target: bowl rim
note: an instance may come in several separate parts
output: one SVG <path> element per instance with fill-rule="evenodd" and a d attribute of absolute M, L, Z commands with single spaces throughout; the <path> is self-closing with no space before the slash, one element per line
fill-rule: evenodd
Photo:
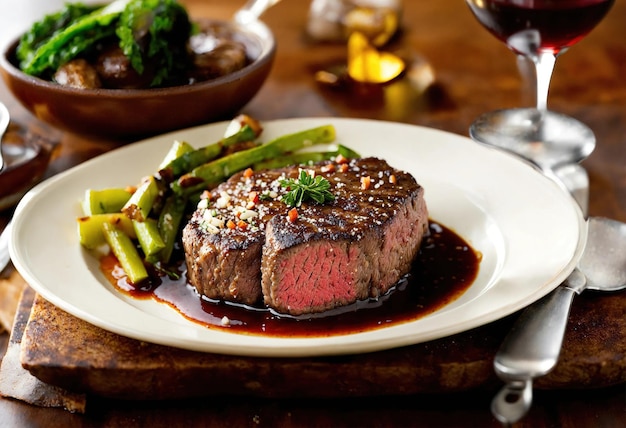
<path fill-rule="evenodd" d="M 208 18 L 193 18 L 193 22 L 207 22 L 224 23 L 235 29 L 238 33 L 253 36 L 259 41 L 260 51 L 253 61 L 237 71 L 212 79 L 191 84 L 156 88 L 132 89 L 111 89 L 107 88 L 89 89 L 77 88 L 66 86 L 31 75 L 26 74 L 11 62 L 9 58 L 14 52 L 20 39 L 24 33 L 20 34 L 8 39 L 2 48 L 0 58 L 0 68 L 13 77 L 25 83 L 48 90 L 75 96 L 91 97 L 96 96 L 105 96 L 119 99 L 151 96 L 174 95 L 200 91 L 238 80 L 257 69 L 263 66 L 275 56 L 276 50 L 276 39 L 270 28 L 259 19 L 248 23 L 244 26 L 232 21 Z"/>

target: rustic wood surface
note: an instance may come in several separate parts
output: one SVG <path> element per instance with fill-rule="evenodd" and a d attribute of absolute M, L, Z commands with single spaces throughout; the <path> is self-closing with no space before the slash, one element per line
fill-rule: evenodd
<path fill-rule="evenodd" d="M 397 85 L 366 93 L 320 87 L 312 77 L 315 71 L 343 61 L 346 49 L 339 45 L 313 43 L 303 34 L 309 2 L 302 0 L 285 0 L 266 13 L 264 19 L 274 31 L 279 42 L 277 58 L 270 78 L 259 94 L 243 111 L 262 119 L 311 116 L 363 117 L 419 124 L 466 135 L 469 124 L 480 113 L 497 108 L 527 105 L 529 101 L 518 73 L 514 56 L 476 22 L 463 2 L 448 0 L 433 2 L 404 1 L 403 33 L 392 47 L 426 60 L 434 70 L 436 83 L 425 94 L 405 93 Z M 316 399 L 246 399 L 216 396 L 210 399 L 176 400 L 161 402 L 143 402 L 97 399 L 90 401 L 86 415 L 75 415 L 62 410 L 40 408 L 9 399 L 0 399 L 0 426 L 269 426 L 499 426 L 488 410 L 492 394 L 491 390 L 457 394 L 395 396 L 380 398 Z M 549 104 L 552 109 L 571 115 L 588 124 L 596 134 L 599 146 L 583 164 L 589 173 L 591 186 L 590 213 L 626 221 L 626 74 L 626 19 L 626 0 L 618 0 L 610 14 L 588 37 L 559 59 L 553 80 Z M 537 391 L 531 412 L 516 426 L 525 427 L 610 427 L 623 425 L 626 420 L 626 386 L 621 385 L 599 389 Z M 125 143 L 93 139 L 51 130 L 50 135 L 59 137 L 60 144 L 46 175 L 52 175 Z M 192 15 L 226 18 L 243 2 L 186 0 Z M 0 83 L 0 98 L 8 104 L 15 122 L 28 126 L 43 126 L 17 103 Z M 6 349 L 8 334 L 1 334 L 0 349 Z M 0 219 L 0 228 L 8 221 L 11 212 L 5 212 Z"/>
<path fill-rule="evenodd" d="M 358 355 L 308 358 L 262 358 L 233 356 L 189 351 L 137 341 L 101 329 L 76 318 L 37 296 L 27 287 L 18 318 L 28 321 L 15 326 L 10 340 L 21 346 L 19 362 L 31 374 L 47 384 L 82 394 L 124 399 L 176 399 L 225 395 L 273 398 L 306 398 L 359 397 L 385 395 L 436 394 L 463 392 L 474 390 L 490 391 L 501 385 L 493 370 L 493 356 L 515 319 L 516 314 L 478 328 L 440 339 L 405 347 Z M 600 388 L 626 383 L 626 293 L 612 294 L 588 293 L 575 301 L 558 364 L 549 374 L 538 379 L 534 384 L 537 389 L 585 389 Z M 215 389 L 207 389 L 205 385 L 220 385 Z M 0 369 L 0 388 L 4 372 Z"/>

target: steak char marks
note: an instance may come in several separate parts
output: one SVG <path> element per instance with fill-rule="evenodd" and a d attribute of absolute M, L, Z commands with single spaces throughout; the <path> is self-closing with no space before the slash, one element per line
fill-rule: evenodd
<path fill-rule="evenodd" d="M 261 302 L 279 313 L 297 316 L 322 312 L 383 295 L 409 272 L 428 226 L 428 214 L 423 189 L 410 174 L 392 168 L 385 161 L 375 158 L 353 159 L 344 165 L 329 161 L 305 168 L 328 178 L 335 201 L 323 204 L 305 202 L 297 209 L 299 217 L 293 222 L 288 215 L 289 208 L 279 199 L 287 190 L 281 187 L 278 180 L 285 177 L 297 178 L 299 167 L 292 167 L 255 173 L 248 178 L 240 172 L 214 190 L 217 200 L 201 204 L 184 230 L 183 239 L 190 282 L 202 294 L 210 298 L 227 300 L 253 305 Z M 240 226 L 230 228 L 224 224 L 237 212 L 246 212 L 239 215 Z M 253 203 L 255 195 L 261 197 Z"/>

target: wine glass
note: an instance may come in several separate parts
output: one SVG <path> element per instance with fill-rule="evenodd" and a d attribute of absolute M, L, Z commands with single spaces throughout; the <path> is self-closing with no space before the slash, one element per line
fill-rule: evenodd
<path fill-rule="evenodd" d="M 503 109 L 486 113 L 475 120 L 470 127 L 470 136 L 478 142 L 499 147 L 518 154 L 534 162 L 544 170 L 550 170 L 559 165 L 580 162 L 595 149 L 595 135 L 586 125 L 570 117 L 547 109 L 547 100 L 550 81 L 557 57 L 588 34 L 605 17 L 615 0 L 465 0 L 479 22 L 520 57 L 535 64 L 536 108 Z"/>

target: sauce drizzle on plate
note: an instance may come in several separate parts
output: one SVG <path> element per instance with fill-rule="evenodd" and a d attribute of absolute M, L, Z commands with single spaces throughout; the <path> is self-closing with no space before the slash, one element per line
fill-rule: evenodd
<path fill-rule="evenodd" d="M 283 337 L 319 337 L 346 334 L 351 334 L 415 320 L 434 312 L 455 300 L 467 290 L 477 275 L 481 256 L 464 239 L 448 228 L 431 220 L 429 227 L 429 235 L 425 237 L 418 256 L 414 262 L 412 270 L 391 292 L 376 300 L 361 301 L 335 312 L 330 310 L 319 317 L 297 319 L 274 313 L 266 308 L 245 306 L 203 299 L 186 280 L 186 267 L 181 255 L 178 266 L 180 277 L 176 280 L 163 275 L 159 281 L 143 284 L 139 289 L 129 283 L 113 254 L 105 256 L 100 261 L 101 270 L 118 291 L 136 299 L 154 299 L 172 307 L 187 319 L 213 329 L 221 329 L 235 333 Z"/>

